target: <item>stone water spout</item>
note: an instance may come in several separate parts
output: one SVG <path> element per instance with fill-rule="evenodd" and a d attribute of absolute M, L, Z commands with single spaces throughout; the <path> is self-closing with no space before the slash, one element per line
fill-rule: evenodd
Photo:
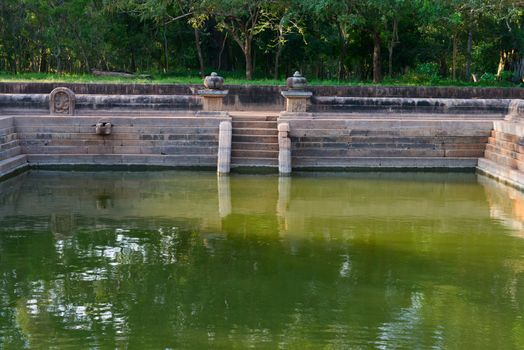
<path fill-rule="evenodd" d="M 109 121 L 100 121 L 95 124 L 95 133 L 98 135 L 102 136 L 106 136 L 111 134 L 113 124 Z"/>

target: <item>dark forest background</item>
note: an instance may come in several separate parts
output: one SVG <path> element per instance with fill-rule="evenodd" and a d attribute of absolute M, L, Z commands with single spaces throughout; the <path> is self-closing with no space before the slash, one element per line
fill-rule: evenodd
<path fill-rule="evenodd" d="M 97 70 L 165 74 L 204 74 L 215 70 L 225 75 L 243 75 L 248 80 L 260 78 L 280 79 L 299 69 L 309 78 L 322 80 L 365 81 L 381 82 L 384 78 L 403 76 L 415 81 L 420 76 L 433 79 L 470 80 L 503 80 L 521 83 L 524 73 L 524 1 L 510 0 L 271 0 L 267 1 L 215 0 L 0 0 L 0 72 L 79 73 Z"/>

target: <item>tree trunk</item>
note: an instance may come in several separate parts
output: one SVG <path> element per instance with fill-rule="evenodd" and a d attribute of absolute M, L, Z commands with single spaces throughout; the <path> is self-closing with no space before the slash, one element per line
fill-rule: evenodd
<path fill-rule="evenodd" d="M 164 50 L 164 56 L 165 62 L 164 66 L 165 68 L 164 73 L 167 73 L 169 70 L 169 61 L 168 44 L 166 32 L 166 25 L 164 24 L 163 28 L 163 32 Z"/>
<path fill-rule="evenodd" d="M 472 29 L 470 26 L 468 33 L 467 53 L 466 70 L 466 80 L 469 81 L 471 80 L 471 73 L 472 53 L 472 40 L 473 32 L 472 34 Z"/>
<path fill-rule="evenodd" d="M 345 39 L 343 30 L 340 24 L 338 25 L 339 33 L 340 46 L 339 49 L 339 55 L 338 76 L 338 80 L 342 80 L 344 78 L 345 74 L 345 67 L 344 63 L 346 55 L 347 49 L 347 44 Z"/>
<path fill-rule="evenodd" d="M 512 79 L 515 83 L 518 82 L 524 82 L 524 57 L 521 58 L 515 62 L 514 67 L 513 79 Z"/>
<path fill-rule="evenodd" d="M 251 44 L 252 44 L 250 39 L 246 37 L 244 51 L 245 59 L 246 79 L 248 80 L 252 80 L 253 76 L 253 68 Z"/>
<path fill-rule="evenodd" d="M 48 70 L 48 56 L 45 50 L 45 49 L 42 48 L 41 51 L 41 58 L 39 68 L 39 72 L 47 72 Z"/>
<path fill-rule="evenodd" d="M 398 20 L 395 18 L 393 21 L 393 25 L 391 37 L 391 41 L 390 41 L 388 49 L 389 53 L 388 60 L 388 73 L 389 77 L 392 77 L 393 73 L 392 74 L 393 69 L 392 65 L 394 48 L 398 43 Z"/>
<path fill-rule="evenodd" d="M 277 50 L 275 54 L 274 75 L 273 73 L 273 76 L 274 80 L 278 80 L 279 78 L 279 63 L 280 57 L 283 47 L 283 45 L 279 43 L 278 46 Z"/>
<path fill-rule="evenodd" d="M 200 34 L 198 29 L 196 28 L 194 29 L 195 41 L 198 56 L 199 64 L 199 72 L 202 77 L 205 75 L 205 70 L 202 52 L 201 47 L 200 38 Z"/>
<path fill-rule="evenodd" d="M 222 55 L 225 47 L 227 36 L 227 32 L 224 36 L 224 37 L 220 52 L 219 51 L 218 64 L 217 70 L 220 71 L 222 62 Z"/>
<path fill-rule="evenodd" d="M 56 69 L 56 73 L 59 73 L 61 69 L 61 60 L 60 56 L 61 54 L 61 50 L 59 46 L 58 48 L 57 46 L 56 51 L 53 51 L 53 55 L 55 58 Z"/>
<path fill-rule="evenodd" d="M 457 57 L 458 49 L 458 37 L 456 33 L 454 33 L 452 37 L 452 46 L 453 44 L 452 53 L 452 80 L 456 80 Z"/>
<path fill-rule="evenodd" d="M 373 52 L 373 83 L 380 83 L 382 79 L 381 72 L 381 42 L 380 33 L 375 31 L 373 34 L 374 49 Z"/>

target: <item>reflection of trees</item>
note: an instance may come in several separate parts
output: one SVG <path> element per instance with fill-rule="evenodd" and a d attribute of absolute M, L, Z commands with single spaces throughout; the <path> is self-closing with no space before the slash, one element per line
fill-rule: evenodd
<path fill-rule="evenodd" d="M 136 180 L 130 194 L 123 180 L 119 192 L 106 182 L 114 195 L 113 205 L 99 211 L 86 189 L 79 206 L 93 211 L 63 211 L 43 207 L 31 215 L 11 215 L 0 220 L 0 347 L 21 348 L 28 344 L 38 348 L 74 344 L 76 348 L 100 348 L 233 347 L 266 346 L 272 348 L 282 345 L 316 348 L 328 344 L 335 348 L 366 344 L 372 347 L 401 348 L 519 348 L 523 343 L 524 325 L 519 315 L 524 314 L 524 278 L 521 271 L 523 241 L 502 233 L 501 227 L 486 216 L 488 209 L 480 189 L 467 183 L 456 186 L 420 184 L 358 181 L 356 185 L 342 179 L 332 181 L 288 178 L 279 191 L 277 177 L 233 177 L 221 188 L 231 196 L 231 208 L 215 227 L 204 218 L 220 204 L 216 178 L 210 177 L 210 183 L 198 178 L 190 191 L 179 185 L 175 195 Z M 142 215 L 141 206 L 160 208 L 165 215 L 124 216 L 123 205 Z M 53 217 L 48 213 L 73 213 Z M 75 196 L 74 182 L 67 182 Z M 205 206 L 203 213 L 191 209 Z M 202 184 L 202 193 L 193 193 Z"/>
<path fill-rule="evenodd" d="M 7 312 L 0 329 L 10 329 L 9 345 L 15 347 L 26 339 L 31 344 L 52 345 L 53 338 L 85 346 L 123 347 L 133 343 L 133 347 L 208 346 L 210 341 L 219 346 L 290 343 L 299 346 L 317 346 L 328 341 L 334 346 L 374 339 L 375 346 L 398 347 L 448 346 L 457 342 L 482 346 L 487 332 L 508 332 L 504 336 L 494 334 L 489 338 L 501 342 L 520 332 L 523 326 L 510 317 L 521 304 L 508 305 L 507 279 L 512 277 L 511 268 L 503 264 L 508 260 L 486 256 L 490 264 L 476 270 L 466 258 L 484 254 L 479 248 L 458 243 L 456 248 L 445 247 L 452 242 L 447 237 L 436 237 L 421 251 L 415 239 L 402 241 L 398 245 L 383 238 L 387 230 L 378 224 L 367 229 L 368 235 L 342 244 L 333 232 L 326 240 L 326 230 L 338 230 L 337 224 L 318 223 L 326 228 L 292 246 L 278 235 L 276 218 L 232 214 L 225 221 L 224 234 L 200 233 L 197 224 L 174 220 L 126 221 L 124 228 L 121 222 L 104 221 L 105 229 L 89 231 L 91 219 L 76 217 L 77 231 L 56 248 L 56 238 L 45 232 L 18 232 L 12 238 L 5 229 L 0 236 L 0 240 L 8 253 L 1 261 L 1 308 Z M 421 235 L 409 226 L 400 225 L 392 230 L 403 230 L 414 238 Z M 497 322 L 501 327 L 476 330 L 477 325 Z M 365 222 L 355 222 L 354 231 L 366 232 Z M 341 267 L 348 262 L 352 265 L 349 274 L 340 274 Z M 258 228 L 273 226 L 273 234 Z M 516 300 L 524 300 L 521 287 Z M 457 331 L 465 329 L 471 332 L 467 336 Z"/>

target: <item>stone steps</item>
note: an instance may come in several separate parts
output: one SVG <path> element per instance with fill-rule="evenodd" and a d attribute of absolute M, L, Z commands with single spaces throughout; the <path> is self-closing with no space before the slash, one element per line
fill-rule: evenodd
<path fill-rule="evenodd" d="M 493 130 L 490 136 L 498 140 L 509 142 L 517 144 L 520 142 L 521 138 L 516 135 L 509 134 L 502 132 Z"/>
<path fill-rule="evenodd" d="M 485 143 L 418 143 L 414 142 L 408 143 L 409 142 L 395 143 L 385 143 L 363 142 L 359 143 L 345 142 L 328 142 L 324 143 L 318 142 L 303 143 L 297 142 L 291 142 L 295 149 L 299 150 L 318 149 L 323 149 L 327 150 L 331 149 L 335 150 L 340 149 L 357 149 L 374 148 L 378 149 L 382 148 L 393 149 L 436 149 L 440 150 L 453 149 L 484 149 Z"/>
<path fill-rule="evenodd" d="M 274 115 L 273 116 L 269 115 L 268 116 L 264 115 L 260 116 L 253 116 L 235 115 L 232 113 L 231 115 L 233 124 L 234 123 L 239 122 L 262 122 L 260 121 L 266 122 L 270 121 L 271 122 L 276 122 L 278 118 L 278 116 Z"/>
<path fill-rule="evenodd" d="M 262 150 L 250 150 L 236 149 L 232 149 L 231 153 L 231 157 L 236 158 L 266 158 L 273 159 L 278 158 L 279 151 L 260 149 Z"/>
<path fill-rule="evenodd" d="M 275 128 L 247 128 L 249 127 L 241 128 L 235 128 L 233 125 L 233 136 L 240 136 L 244 135 L 255 136 L 278 136 L 278 131 L 275 126 Z"/>
<path fill-rule="evenodd" d="M 19 141 L 20 140 L 15 139 L 4 143 L 0 143 L 0 151 L 3 151 L 18 147 L 20 146 Z"/>
<path fill-rule="evenodd" d="M 232 139 L 231 162 L 231 167 L 278 167 L 278 134 L 276 116 L 236 116 L 232 115 Z"/>
<path fill-rule="evenodd" d="M 78 147 L 87 146 L 103 146 L 112 147 L 123 146 L 146 147 L 170 147 L 174 146 L 181 147 L 218 147 L 218 141 L 179 140 L 126 140 L 102 139 L 104 140 L 96 139 L 91 140 L 73 139 L 63 139 L 56 138 L 52 139 L 23 139 L 19 141 L 20 146 L 27 147 L 63 146 L 74 146 Z"/>
<path fill-rule="evenodd" d="M 235 135 L 233 131 L 232 140 L 232 147 L 234 148 L 236 143 L 256 143 L 260 144 L 267 143 L 278 143 L 278 140 L 277 136 L 271 136 L 249 135 Z"/>
<path fill-rule="evenodd" d="M 117 146 L 106 145 L 100 144 L 101 145 L 77 146 L 39 146 L 25 147 L 21 150 L 28 154 L 84 154 L 139 154 L 162 155 L 213 155 L 216 151 L 218 147 L 200 147 L 196 146 L 186 147 L 181 147 L 177 145 L 173 146 L 159 146 L 155 147 L 149 146 L 135 146 L 131 145 Z"/>
<path fill-rule="evenodd" d="M 8 174 L 20 168 L 24 167 L 28 164 L 26 155 L 16 155 L 16 156 L 6 159 L 0 161 L 0 177 Z"/>
<path fill-rule="evenodd" d="M 512 169 L 505 166 L 497 163 L 489 159 L 484 158 L 480 158 L 478 162 L 478 168 L 481 172 L 497 178 L 497 179 L 501 181 L 517 187 L 524 191 L 524 173 L 516 169 Z"/>
<path fill-rule="evenodd" d="M 263 143 L 259 142 L 255 143 L 256 142 L 236 142 L 235 145 L 235 149 L 238 150 L 260 150 L 275 151 L 279 152 L 279 147 L 278 143 Z"/>
<path fill-rule="evenodd" d="M 524 169 L 524 163 L 518 160 L 499 153 L 488 150 L 485 151 L 484 157 L 500 165 L 508 167 L 512 169 L 518 169 L 519 167 L 519 163 L 521 163 L 521 168 Z"/>
<path fill-rule="evenodd" d="M 0 151 L 0 160 L 3 160 L 8 159 L 21 154 L 22 152 L 22 150 L 20 146 L 15 146 L 17 147 L 11 147 L 11 148 Z"/>
<path fill-rule="evenodd" d="M 255 128 L 276 129 L 277 127 L 277 122 L 275 121 L 265 121 L 260 120 L 244 121 L 236 121 L 236 119 L 232 120 L 232 125 L 234 129 L 249 128 L 253 127 Z"/>
<path fill-rule="evenodd" d="M 234 167 L 278 167 L 278 158 L 271 158 L 249 157 L 250 158 L 243 157 L 231 157 L 231 166 Z"/>
<path fill-rule="evenodd" d="M 144 165 L 153 165 L 179 167 L 197 167 L 216 168 L 217 160 L 217 156 L 201 155 L 168 155 L 146 154 L 135 155 L 131 154 L 58 154 L 54 155 L 44 154 L 30 154 L 26 156 L 29 163 L 35 165 L 105 165 L 109 166 Z"/>
<path fill-rule="evenodd" d="M 387 144 L 432 144 L 485 144 L 489 141 L 487 136 L 472 136 L 466 137 L 444 136 L 425 136 L 413 137 L 391 136 L 362 136 L 340 135 L 339 136 L 293 137 L 291 139 L 293 143 L 298 143 L 306 145 L 311 143 L 327 145 L 334 144 L 381 144 L 379 143 Z"/>
<path fill-rule="evenodd" d="M 496 139 L 497 138 L 491 137 L 490 137 L 488 141 L 488 145 L 493 145 L 491 146 L 511 151 L 524 153 L 524 146 L 521 146 L 515 143 Z"/>
<path fill-rule="evenodd" d="M 405 148 L 376 148 L 371 145 L 369 147 L 357 149 L 294 149 L 292 153 L 293 157 L 376 157 L 482 157 L 484 153 L 484 147 L 476 149 L 427 149 L 413 148 L 409 149 Z"/>
<path fill-rule="evenodd" d="M 298 169 L 303 168 L 329 168 L 333 167 L 342 168 L 472 168 L 477 167 L 478 157 L 387 157 L 326 157 L 322 158 L 314 157 L 293 158 L 293 167 Z"/>
<path fill-rule="evenodd" d="M 486 145 L 486 151 L 487 151 L 498 154 L 515 159 L 520 160 L 524 160 L 524 154 L 503 148 L 498 147 L 490 144 Z"/>

